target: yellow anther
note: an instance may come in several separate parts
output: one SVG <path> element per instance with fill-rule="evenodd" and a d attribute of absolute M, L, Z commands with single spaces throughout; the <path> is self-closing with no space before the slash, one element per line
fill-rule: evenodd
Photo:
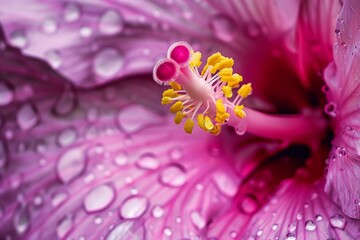
<path fill-rule="evenodd" d="M 234 107 L 234 111 L 237 117 L 241 118 L 245 118 L 246 116 L 246 114 L 244 110 L 242 109 L 244 109 L 244 105 L 237 105 Z"/>
<path fill-rule="evenodd" d="M 251 83 L 247 83 L 249 84 L 245 84 L 241 86 L 241 88 L 237 91 L 238 95 L 242 97 L 243 98 L 245 98 L 249 96 L 252 92 L 252 88 Z"/>
<path fill-rule="evenodd" d="M 178 96 L 178 94 L 173 90 L 175 89 L 169 89 L 165 91 L 164 91 L 162 95 L 164 96 L 162 97 L 169 97 L 174 98 Z"/>
<path fill-rule="evenodd" d="M 178 101 L 170 107 L 170 111 L 173 113 L 176 113 L 182 110 L 183 110 L 184 106 L 182 102 L 180 101 Z"/>
<path fill-rule="evenodd" d="M 171 83 L 170 81 L 170 86 L 176 91 L 178 91 L 182 89 L 181 85 L 180 85 L 177 83 L 173 81 Z"/>
<path fill-rule="evenodd" d="M 180 112 L 177 112 L 175 116 L 174 121 L 176 124 L 180 124 L 182 121 L 184 117 L 184 114 L 183 113 L 179 111 Z"/>
<path fill-rule="evenodd" d="M 232 88 L 229 86 L 223 86 L 222 88 L 223 94 L 224 92 L 225 97 L 230 98 L 233 96 Z"/>
<path fill-rule="evenodd" d="M 194 126 L 194 121 L 189 118 L 188 118 L 185 123 L 184 126 L 184 128 L 185 132 L 191 134 Z"/>
<path fill-rule="evenodd" d="M 174 100 L 170 97 L 163 97 L 161 103 L 162 105 L 171 104 L 173 101 Z"/>
<path fill-rule="evenodd" d="M 216 106 L 217 112 L 222 113 L 226 113 L 225 106 L 223 103 L 222 99 L 218 99 L 216 102 Z"/>
<path fill-rule="evenodd" d="M 211 73 L 213 73 L 213 75 L 216 71 L 221 70 L 225 68 L 231 68 L 234 64 L 234 60 L 231 58 L 225 58 L 223 59 L 219 62 L 211 69 Z"/>
<path fill-rule="evenodd" d="M 244 81 L 243 80 L 242 76 L 238 74 L 233 74 L 231 79 L 229 80 L 228 85 L 230 87 L 235 88 L 239 87 L 240 82 Z"/>
<path fill-rule="evenodd" d="M 205 116 L 204 126 L 206 130 L 210 131 L 214 128 L 214 124 L 210 118 L 209 116 Z"/>
<path fill-rule="evenodd" d="M 233 69 L 231 68 L 223 68 L 223 69 L 219 71 L 218 75 L 221 77 L 226 76 L 231 76 L 233 73 Z"/>
<path fill-rule="evenodd" d="M 207 65 L 214 65 L 218 63 L 223 57 L 221 54 L 222 53 L 217 52 L 217 53 L 211 55 L 207 60 Z"/>
<path fill-rule="evenodd" d="M 196 52 L 194 53 L 193 53 L 190 63 L 189 63 L 191 67 L 199 67 L 201 64 L 201 54 L 200 52 Z"/>
<path fill-rule="evenodd" d="M 221 131 L 221 125 L 215 125 L 213 129 L 214 130 L 212 130 L 209 132 L 215 135 L 219 135 Z"/>
<path fill-rule="evenodd" d="M 230 117 L 230 114 L 228 113 L 217 113 L 215 119 L 216 122 L 222 124 Z"/>
<path fill-rule="evenodd" d="M 203 114 L 199 114 L 197 117 L 198 126 L 202 129 L 205 129 L 205 121 L 204 116 Z"/>

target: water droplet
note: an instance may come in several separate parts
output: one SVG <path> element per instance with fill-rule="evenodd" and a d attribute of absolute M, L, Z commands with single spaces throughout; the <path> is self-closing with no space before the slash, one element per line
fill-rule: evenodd
<path fill-rule="evenodd" d="M 191 218 L 191 220 L 195 227 L 199 229 L 199 230 L 203 229 L 206 225 L 206 220 L 201 216 L 199 212 L 193 211 L 195 212 L 192 212 L 190 216 Z"/>
<path fill-rule="evenodd" d="M 155 156 L 154 154 L 148 153 L 147 154 L 143 154 L 137 162 L 137 166 L 140 168 L 144 169 L 153 170 L 157 169 L 160 165 L 159 161 L 158 160 Z"/>
<path fill-rule="evenodd" d="M 103 221 L 104 220 L 100 217 L 96 217 L 94 220 L 94 223 L 97 225 L 101 224 Z"/>
<path fill-rule="evenodd" d="M 251 22 L 246 24 L 246 33 L 247 33 L 249 37 L 254 38 L 258 37 L 261 33 L 261 26 L 256 22 Z"/>
<path fill-rule="evenodd" d="M 220 192 L 226 196 L 231 197 L 235 196 L 235 193 L 236 195 L 238 189 L 238 185 L 236 181 L 235 183 L 233 178 L 232 178 L 226 173 L 222 171 L 219 171 L 213 174 L 213 179 L 216 185 Z"/>
<path fill-rule="evenodd" d="M 122 17 L 119 12 L 115 10 L 110 9 L 106 11 L 105 11 L 100 18 L 99 23 L 99 31 L 104 34 L 109 35 L 117 34 L 118 33 L 122 31 L 124 27 L 124 21 Z"/>
<path fill-rule="evenodd" d="M 164 235 L 168 237 L 172 236 L 172 231 L 170 227 L 165 227 L 163 231 Z"/>
<path fill-rule="evenodd" d="M 338 146 L 336 149 L 336 151 L 339 157 L 345 157 L 347 154 L 347 152 L 345 148 L 341 146 Z"/>
<path fill-rule="evenodd" d="M 35 126 L 39 121 L 39 117 L 36 109 L 34 105 L 28 104 L 26 104 L 22 106 L 17 113 L 17 123 L 22 130 L 27 130 Z"/>
<path fill-rule="evenodd" d="M 93 32 L 93 29 L 91 27 L 85 26 L 81 28 L 80 29 L 80 36 L 84 38 L 88 38 L 88 37 L 92 36 Z"/>
<path fill-rule="evenodd" d="M 289 223 L 288 229 L 290 232 L 294 232 L 296 229 L 297 228 L 296 223 L 291 223 L 290 225 Z"/>
<path fill-rule="evenodd" d="M 165 185 L 171 187 L 179 187 L 183 185 L 187 180 L 186 171 L 183 166 L 176 164 L 171 164 L 162 170 L 160 174 L 160 181 Z"/>
<path fill-rule="evenodd" d="M 301 220 L 303 218 L 303 214 L 302 213 L 298 213 L 296 217 L 297 220 Z"/>
<path fill-rule="evenodd" d="M 147 127 L 154 125 L 160 124 L 164 122 L 164 119 L 158 115 L 150 111 L 144 107 L 139 105 L 133 105 L 126 108 L 125 108 L 121 111 L 120 112 L 117 117 L 117 121 L 121 130 L 126 133 L 129 134 L 137 132 Z"/>
<path fill-rule="evenodd" d="M 180 160 L 183 156 L 183 153 L 181 148 L 180 147 L 176 147 L 174 148 L 169 151 L 169 155 L 171 160 L 176 161 Z"/>
<path fill-rule="evenodd" d="M 258 237 L 262 236 L 263 232 L 263 230 L 258 230 L 256 234 Z"/>
<path fill-rule="evenodd" d="M 323 218 L 320 214 L 316 214 L 318 215 L 315 215 L 315 220 L 319 222 L 323 220 Z"/>
<path fill-rule="evenodd" d="M 13 46 L 20 48 L 25 48 L 28 44 L 28 40 L 26 34 L 23 30 L 14 30 L 10 35 L 10 41 Z"/>
<path fill-rule="evenodd" d="M 147 210 L 149 206 L 149 202 L 147 198 L 139 196 L 133 196 L 125 200 L 120 208 L 120 216 L 126 219 L 135 219 L 141 217 Z"/>
<path fill-rule="evenodd" d="M 230 234 L 231 239 L 232 238 L 236 238 L 238 235 L 236 231 L 231 231 Z"/>
<path fill-rule="evenodd" d="M 161 218 L 164 214 L 165 213 L 164 209 L 160 206 L 155 206 L 152 211 L 152 214 L 154 218 Z"/>
<path fill-rule="evenodd" d="M 76 141 L 77 137 L 77 133 L 75 129 L 71 127 L 64 130 L 58 135 L 58 139 L 57 140 L 60 146 L 64 147 L 68 146 L 72 144 Z"/>
<path fill-rule="evenodd" d="M 341 42 L 341 46 L 344 47 L 348 46 L 347 45 L 346 42 Z"/>
<path fill-rule="evenodd" d="M 346 224 L 346 220 L 345 217 L 339 214 L 335 214 L 330 217 L 330 223 L 332 227 L 337 228 L 342 230 L 344 229 Z"/>
<path fill-rule="evenodd" d="M 115 199 L 115 190 L 110 186 L 105 184 L 96 187 L 89 191 L 84 198 L 83 204 L 86 211 L 90 213 L 99 211 L 103 210 L 109 206 Z"/>
<path fill-rule="evenodd" d="M 330 117 L 335 118 L 337 114 L 336 105 L 334 102 L 330 102 L 326 104 L 324 108 L 324 110 Z"/>
<path fill-rule="evenodd" d="M 40 195 L 36 195 L 33 200 L 34 205 L 38 207 L 42 205 L 44 202 L 43 197 Z"/>
<path fill-rule="evenodd" d="M 71 229 L 73 225 L 73 221 L 71 217 L 70 216 L 66 216 L 61 219 L 60 220 L 57 225 L 56 230 L 57 236 L 61 239 L 65 237 L 69 232 Z"/>
<path fill-rule="evenodd" d="M 277 230 L 279 226 L 277 225 L 279 224 L 273 224 L 272 226 L 272 230 L 275 231 Z"/>
<path fill-rule="evenodd" d="M 56 103 L 55 107 L 54 108 L 54 112 L 58 115 L 64 116 L 71 113 L 75 108 L 76 104 L 76 97 L 75 93 L 73 89 L 69 87 L 67 87 Z"/>
<path fill-rule="evenodd" d="M 240 136 L 245 134 L 247 129 L 248 124 L 247 119 L 242 119 L 242 121 L 241 119 L 235 128 L 235 131 L 237 135 L 241 135 Z"/>
<path fill-rule="evenodd" d="M 360 199 L 355 199 L 354 203 L 358 206 L 360 207 Z M 0 153 L 0 156 L 1 156 L 1 153 Z M 0 159 L 2 158 L 0 157 Z M 1 152 L 1 151 L 0 151 Z M 1 161 L 1 160 L 0 161 Z M 1 165 L 0 165 L 1 166 Z"/>
<path fill-rule="evenodd" d="M 103 78 L 112 77 L 116 75 L 122 68 L 124 64 L 124 60 L 122 55 L 119 51 L 119 50 L 113 47 L 109 47 L 103 49 L 99 51 L 95 57 L 94 62 L 94 71 L 98 76 Z"/>
<path fill-rule="evenodd" d="M 42 25 L 42 30 L 46 33 L 50 34 L 55 33 L 58 29 L 59 25 L 56 19 L 54 18 L 49 18 L 45 20 Z"/>
<path fill-rule="evenodd" d="M 56 170 L 58 175 L 60 179 L 63 183 L 67 183 L 79 176 L 85 169 L 87 158 L 86 158 L 83 150 L 79 148 L 74 148 L 68 150 L 60 156 L 59 160 L 58 161 Z"/>
<path fill-rule="evenodd" d="M 305 223 L 305 229 L 308 231 L 312 231 L 316 230 L 316 225 L 314 221 L 312 220 L 307 220 Z"/>
<path fill-rule="evenodd" d="M 228 42 L 233 40 L 234 39 L 236 26 L 233 20 L 229 17 L 225 15 L 221 14 L 220 14 L 213 17 L 210 22 L 210 27 L 216 37 L 223 41 Z"/>
<path fill-rule="evenodd" d="M 353 128 L 355 127 L 349 126 L 345 126 L 345 131 L 348 135 L 352 136 L 353 134 L 355 129 Z"/>
<path fill-rule="evenodd" d="M 11 103 L 12 102 L 14 98 L 14 94 L 13 92 L 8 85 L 3 82 L 0 82 L 0 106 L 4 106 Z"/>
<path fill-rule="evenodd" d="M 56 193 L 52 196 L 51 201 L 51 203 L 53 207 L 56 207 L 63 203 L 67 198 L 68 200 L 69 194 L 65 191 L 60 191 Z"/>
<path fill-rule="evenodd" d="M 45 55 L 47 60 L 52 67 L 52 68 L 56 69 L 60 68 L 62 64 L 62 60 L 59 52 L 55 50 L 50 50 L 45 53 Z"/>
<path fill-rule="evenodd" d="M 73 22 L 79 19 L 80 17 L 81 12 L 80 11 L 80 6 L 77 4 L 73 3 L 69 3 L 65 5 L 64 12 L 64 20 L 67 22 Z"/>
<path fill-rule="evenodd" d="M 16 208 L 13 221 L 14 227 L 17 233 L 21 235 L 22 234 L 26 232 L 29 228 L 30 226 L 30 214 L 28 210 L 25 206 L 20 206 L 20 205 Z"/>
<path fill-rule="evenodd" d="M 123 166 L 127 164 L 128 162 L 129 161 L 127 152 L 126 152 L 122 150 L 123 151 L 120 151 L 114 159 L 114 163 L 119 166 Z"/>
<path fill-rule="evenodd" d="M 339 29 L 335 29 L 335 33 L 338 34 L 342 33 L 341 32 L 341 30 Z"/>
<path fill-rule="evenodd" d="M 133 239 L 135 240 L 146 239 L 145 234 L 145 229 L 143 225 L 136 224 L 132 221 L 126 221 L 121 223 L 114 228 L 113 228 L 109 234 L 106 238 L 106 240 L 115 240 L 124 239 L 128 240 Z"/>
<path fill-rule="evenodd" d="M 240 208 L 243 212 L 247 214 L 251 214 L 255 212 L 259 208 L 259 204 L 255 196 L 251 195 L 246 195 L 243 199 L 240 204 Z"/>
<path fill-rule="evenodd" d="M 293 233 L 288 233 L 286 236 L 286 240 L 296 240 L 296 235 Z"/>

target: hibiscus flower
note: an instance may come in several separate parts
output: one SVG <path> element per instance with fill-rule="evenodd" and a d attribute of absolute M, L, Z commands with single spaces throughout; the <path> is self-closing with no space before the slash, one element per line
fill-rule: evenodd
<path fill-rule="evenodd" d="M 0 34 L 0 237 L 6 239 L 299 239 L 360 239 L 360 189 L 356 181 L 359 175 L 358 110 L 359 70 L 360 4 L 357 0 L 337 1 L 306 0 L 186 1 L 159 0 L 155 1 L 68 1 L 14 0 L 0 3 L 0 20 L 3 30 Z M 185 124 L 185 131 L 173 122 L 174 116 L 161 104 L 174 99 L 161 99 L 162 94 L 168 87 L 158 86 L 152 79 L 153 67 L 155 80 L 177 80 L 180 67 L 186 68 L 191 57 L 191 67 L 199 68 L 199 77 L 205 64 L 215 66 L 225 55 L 230 63 L 216 69 L 232 68 L 231 72 L 212 72 L 237 80 L 231 88 L 240 89 L 241 102 L 223 97 L 223 105 L 230 101 L 239 107 L 233 112 L 225 112 L 220 102 L 214 119 L 200 117 L 200 130 L 195 123 Z M 181 40 L 188 54 L 184 64 L 169 52 L 170 59 L 154 64 L 165 57 L 169 46 Z M 175 121 L 190 119 L 183 110 L 186 102 L 170 108 L 177 114 Z M 172 84 L 173 90 L 164 93 L 164 97 L 173 97 L 179 86 Z M 217 52 L 222 56 L 212 64 L 213 54 Z M 225 87 L 217 96 L 231 94 Z M 201 52 L 203 65 L 198 64 Z"/>

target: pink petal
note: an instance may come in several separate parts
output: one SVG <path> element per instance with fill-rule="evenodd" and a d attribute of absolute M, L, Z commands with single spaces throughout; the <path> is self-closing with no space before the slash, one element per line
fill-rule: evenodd
<path fill-rule="evenodd" d="M 269 200 L 268 204 L 249 220 L 242 215 L 238 213 L 233 209 L 228 212 L 228 214 L 214 224 L 210 231 L 210 236 L 216 236 L 222 239 L 228 239 L 240 237 L 246 239 L 346 239 L 359 239 L 360 233 L 358 228 L 360 221 L 352 219 L 343 214 L 340 208 L 331 201 L 323 191 L 323 185 L 321 182 L 311 185 L 300 180 L 289 180 L 284 182 L 274 196 Z M 246 204 L 250 203 L 248 200 Z"/>
<path fill-rule="evenodd" d="M 338 20 L 338 23 L 334 35 L 337 35 L 338 40 L 334 48 L 334 63 L 330 64 L 326 70 L 325 75 L 325 79 L 329 88 L 327 92 L 329 102 L 325 109 L 334 119 L 335 133 L 332 152 L 329 158 L 329 166 L 326 186 L 325 190 L 336 203 L 340 205 L 346 215 L 355 218 L 360 218 L 360 188 L 356 181 L 360 173 L 359 160 L 359 143 L 358 139 L 359 135 L 359 113 L 358 99 L 360 67 L 359 47 L 360 33 L 358 30 L 360 27 L 360 21 L 358 13 L 360 9 L 360 3 L 357 1 L 345 1 L 344 6 Z"/>

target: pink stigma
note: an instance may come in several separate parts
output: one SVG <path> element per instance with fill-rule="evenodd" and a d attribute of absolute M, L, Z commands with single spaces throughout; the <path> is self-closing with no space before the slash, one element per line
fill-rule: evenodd
<path fill-rule="evenodd" d="M 189 61 L 191 57 L 191 53 L 192 49 L 190 45 L 188 43 L 184 42 L 177 42 L 170 47 L 168 51 L 168 58 L 170 58 L 172 59 L 180 65 L 182 66 L 187 64 Z"/>
<path fill-rule="evenodd" d="M 178 72 L 178 68 L 177 63 L 170 59 L 166 59 L 164 60 L 159 62 L 154 68 L 153 75 L 154 75 L 154 79 L 160 84 L 164 84 L 172 80 L 177 76 Z"/>

